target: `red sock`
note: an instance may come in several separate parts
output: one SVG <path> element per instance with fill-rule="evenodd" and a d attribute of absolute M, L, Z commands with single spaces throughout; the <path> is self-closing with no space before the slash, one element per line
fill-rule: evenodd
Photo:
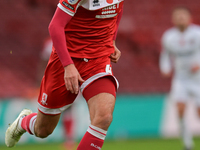
<path fill-rule="evenodd" d="M 37 113 L 33 113 L 29 115 L 24 117 L 21 122 L 21 127 L 29 133 L 32 134 L 34 134 L 34 126 L 37 115 Z"/>
<path fill-rule="evenodd" d="M 70 115 L 69 118 L 67 115 L 63 120 L 63 125 L 65 133 L 65 135 L 68 140 L 72 140 L 73 138 L 73 119 Z"/>
<path fill-rule="evenodd" d="M 77 149 L 78 150 L 101 150 L 101 149 L 103 145 L 104 141 L 107 131 L 104 130 L 99 128 L 92 125 L 90 125 L 87 131 L 79 144 L 79 145 Z"/>

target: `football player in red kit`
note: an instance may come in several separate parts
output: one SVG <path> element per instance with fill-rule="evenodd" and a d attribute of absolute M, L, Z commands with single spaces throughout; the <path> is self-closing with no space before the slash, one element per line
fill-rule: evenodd
<path fill-rule="evenodd" d="M 118 27 L 123 11 L 123 0 L 60 0 L 58 6 L 49 26 L 49 30 L 53 43 L 53 49 L 44 75 L 42 80 L 38 102 L 38 112 L 33 114 L 31 110 L 24 109 L 6 131 L 5 142 L 8 147 L 13 147 L 19 140 L 23 133 L 27 132 L 41 138 L 45 138 L 53 132 L 60 118 L 60 114 L 72 104 L 80 90 L 87 102 L 89 110 L 91 123 L 87 131 L 78 146 L 77 150 L 101 150 L 108 129 L 112 121 L 112 116 L 114 108 L 118 83 L 117 79 L 113 76 L 111 62 L 115 63 L 119 60 L 121 53 L 117 48 L 115 43 Z"/>

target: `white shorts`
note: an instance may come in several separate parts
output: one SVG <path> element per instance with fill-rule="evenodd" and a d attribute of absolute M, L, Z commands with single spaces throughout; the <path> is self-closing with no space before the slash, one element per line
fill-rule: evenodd
<path fill-rule="evenodd" d="M 179 79 L 175 78 L 177 79 L 173 79 L 172 84 L 172 86 L 170 94 L 170 98 L 175 101 L 177 102 L 181 102 L 185 103 L 192 99 L 194 99 L 195 103 L 199 106 L 200 106 L 200 82 L 199 80 L 185 79 Z"/>

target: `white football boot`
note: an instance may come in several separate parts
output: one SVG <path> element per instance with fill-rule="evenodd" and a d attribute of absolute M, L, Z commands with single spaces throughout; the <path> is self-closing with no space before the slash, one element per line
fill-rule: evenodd
<path fill-rule="evenodd" d="M 5 136 L 5 143 L 7 147 L 11 147 L 15 146 L 15 145 L 19 140 L 20 138 L 26 131 L 19 127 L 18 124 L 19 126 L 19 121 L 21 117 L 26 116 L 32 113 L 32 111 L 28 109 L 25 109 L 21 111 L 21 112 L 15 121 L 10 125 L 6 131 Z"/>

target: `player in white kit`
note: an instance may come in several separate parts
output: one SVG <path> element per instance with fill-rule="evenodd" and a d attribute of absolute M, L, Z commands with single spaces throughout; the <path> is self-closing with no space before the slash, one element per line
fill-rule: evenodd
<path fill-rule="evenodd" d="M 188 129 L 186 123 L 184 119 L 184 114 L 186 106 L 187 101 L 193 98 L 196 103 L 198 114 L 200 117 L 200 27 L 191 23 L 192 21 L 191 14 L 189 9 L 185 7 L 178 7 L 173 10 L 172 15 L 172 22 L 175 26 L 172 28 L 167 30 L 164 34 L 162 38 L 162 51 L 160 57 L 160 68 L 163 75 L 167 77 L 171 76 L 173 71 L 173 77 L 171 91 L 170 95 L 172 99 L 176 102 L 177 106 L 178 115 L 179 115 L 181 131 L 185 148 L 185 150 L 191 150 L 193 147 L 192 135 Z"/>

